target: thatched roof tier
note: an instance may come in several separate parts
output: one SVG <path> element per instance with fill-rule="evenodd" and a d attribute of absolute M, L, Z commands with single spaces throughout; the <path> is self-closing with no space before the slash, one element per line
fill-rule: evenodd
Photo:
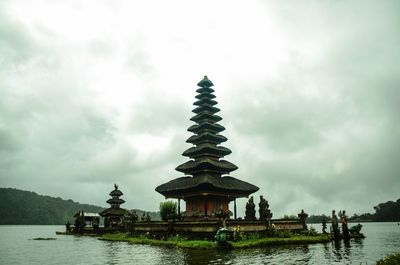
<path fill-rule="evenodd" d="M 213 106 L 217 104 L 218 102 L 214 100 L 207 98 L 203 98 L 199 100 L 194 102 L 193 105 L 200 106 L 204 105 L 205 104 L 211 105 Z"/>
<path fill-rule="evenodd" d="M 230 162 L 223 160 L 217 160 L 206 157 L 200 157 L 195 160 L 191 160 L 185 163 L 178 166 L 176 170 L 184 173 L 188 175 L 195 175 L 203 173 L 211 172 L 217 174 L 223 175 L 224 174 L 228 174 L 233 171 L 238 169 L 238 167 Z"/>
<path fill-rule="evenodd" d="M 214 92 L 215 92 L 214 89 L 206 87 L 202 87 L 204 88 L 200 88 L 195 91 L 198 92 L 200 94 L 210 94 Z"/>
<path fill-rule="evenodd" d="M 220 111 L 220 109 L 211 105 L 207 104 L 205 104 L 203 105 L 198 107 L 192 110 L 193 113 L 199 114 L 203 112 L 207 112 L 206 111 L 211 113 L 214 114 Z"/>
<path fill-rule="evenodd" d="M 204 132 L 208 132 L 215 133 L 215 134 L 221 132 L 225 130 L 225 127 L 222 126 L 216 123 L 204 122 L 203 123 L 190 126 L 188 129 L 189 132 L 192 132 L 196 134 L 200 134 Z"/>
<path fill-rule="evenodd" d="M 119 205 L 124 203 L 125 202 L 124 200 L 117 197 L 114 197 L 112 198 L 108 200 L 107 199 L 107 203 L 111 204 L 112 205 Z"/>
<path fill-rule="evenodd" d="M 199 82 L 198 83 L 197 85 L 200 87 L 204 88 L 208 87 L 206 88 L 213 86 L 213 83 L 209 80 L 207 76 L 203 76 L 205 77 Z"/>
<path fill-rule="evenodd" d="M 191 143 L 197 145 L 201 143 L 210 143 L 219 144 L 223 142 L 227 141 L 227 138 L 224 136 L 218 134 L 214 134 L 210 132 L 206 132 L 196 135 L 194 135 L 187 139 L 186 142 Z"/>
<path fill-rule="evenodd" d="M 120 190 L 116 189 L 115 189 L 108 194 L 113 197 L 117 196 L 118 197 L 123 195 L 123 194 Z"/>
<path fill-rule="evenodd" d="M 113 207 L 106 209 L 99 213 L 99 215 L 103 217 L 112 216 L 124 216 L 127 212 L 128 214 L 128 210 L 121 208 L 111 208 Z"/>
<path fill-rule="evenodd" d="M 233 152 L 229 149 L 225 147 L 221 146 L 217 146 L 214 144 L 207 143 L 203 143 L 195 147 L 192 147 L 185 151 L 182 155 L 185 156 L 192 158 L 196 158 L 202 156 L 211 156 L 219 158 L 221 158 L 232 153 Z"/>
<path fill-rule="evenodd" d="M 210 175 L 204 175 L 197 177 L 185 177 L 177 178 L 159 186 L 156 189 L 156 191 L 167 197 L 176 198 L 180 198 L 187 196 L 204 193 L 213 193 L 220 194 L 225 196 L 230 195 L 232 199 L 239 197 L 246 197 L 250 194 L 255 192 L 259 190 L 259 188 L 249 183 L 229 176 L 219 177 L 214 176 Z"/>
<path fill-rule="evenodd" d="M 201 123 L 207 121 L 211 123 L 214 123 L 222 120 L 222 118 L 220 116 L 212 114 L 212 113 L 206 111 L 192 117 L 190 120 L 195 122 L 197 123 Z"/>
<path fill-rule="evenodd" d="M 213 99 L 217 97 L 213 94 L 209 93 L 201 93 L 203 94 L 199 94 L 194 97 L 197 99 L 204 99 L 202 98 Z"/>

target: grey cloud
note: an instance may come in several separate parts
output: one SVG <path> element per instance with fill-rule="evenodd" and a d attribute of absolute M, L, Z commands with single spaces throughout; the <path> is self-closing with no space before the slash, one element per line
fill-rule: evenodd
<path fill-rule="evenodd" d="M 34 40 L 30 36 L 29 31 L 21 24 L 15 21 L 7 19 L 7 16 L 3 16 L 0 12 L 0 49 L 1 53 L 0 61 L 0 65 L 2 69 L 10 67 L 9 63 L 15 65 L 15 64 L 28 59 L 33 55 L 36 47 Z"/>
<path fill-rule="evenodd" d="M 113 46 L 110 40 L 104 39 L 93 39 L 93 40 L 89 42 L 87 46 L 88 52 L 90 52 L 99 57 L 105 57 L 112 56 L 113 54 Z"/>
<path fill-rule="evenodd" d="M 284 3 L 280 1 L 266 3 L 268 14 L 274 17 L 289 40 L 288 61 L 277 70 L 279 75 L 251 80 L 241 80 L 238 72 L 229 74 L 228 87 L 222 88 L 216 82 L 216 91 L 226 89 L 218 99 L 221 108 L 222 124 L 227 130 L 222 133 L 230 139 L 224 145 L 234 152 L 226 158 L 240 167 L 231 176 L 253 183 L 261 188 L 259 193 L 266 196 L 276 217 L 286 214 L 295 214 L 303 208 L 310 213 L 327 213 L 334 208 L 348 207 L 349 212 L 372 211 L 371 206 L 382 201 L 397 199 L 400 169 L 397 162 L 400 153 L 398 104 L 400 100 L 399 77 L 400 38 L 398 30 L 400 8 L 398 1 L 326 2 L 316 1 Z M 179 155 L 191 146 L 184 141 L 191 135 L 186 130 L 192 123 L 189 102 L 194 100 L 193 95 L 185 103 L 181 97 L 171 98 L 164 90 L 180 86 L 179 82 L 158 87 L 161 74 L 156 71 L 157 60 L 136 35 L 125 41 L 122 48 L 103 36 L 94 37 L 80 52 L 105 60 L 118 56 L 123 57 L 122 69 L 140 79 L 145 86 L 137 90 L 140 94 L 126 114 L 126 123 L 120 124 L 120 113 L 93 100 L 90 90 L 81 80 L 85 73 L 85 66 L 68 65 L 66 58 L 72 53 L 49 41 L 38 42 L 26 26 L 13 20 L 4 10 L 0 18 L 0 34 L 1 68 L 7 71 L 0 71 L 0 181 L 2 186 L 12 186 L 89 203 L 104 205 L 114 182 L 119 183 L 127 202 L 126 207 L 156 210 L 163 197 L 154 191 L 155 186 L 181 175 L 173 169 L 187 159 Z M 166 147 L 145 156 L 132 146 L 131 141 L 142 141 L 142 135 L 149 136 L 149 142 L 140 144 L 152 146 L 151 137 L 161 138 Z M 241 212 L 244 208 L 245 198 L 238 201 Z M 238 69 L 251 72 L 251 64 Z M 219 58 L 209 58 L 211 64 Z"/>
<path fill-rule="evenodd" d="M 298 20 L 304 16 L 297 13 L 296 6 L 287 6 L 279 11 L 289 32 L 300 38 L 294 31 L 304 32 L 315 47 L 326 45 L 324 55 L 310 66 L 305 58 L 299 60 L 295 55 L 279 77 L 266 81 L 253 80 L 245 84 L 240 83 L 228 102 L 226 118 L 235 132 L 233 136 L 243 143 L 233 142 L 233 157 L 240 161 L 238 174 L 250 177 L 251 181 L 261 187 L 261 192 L 270 197 L 270 204 L 276 207 L 278 213 L 293 212 L 307 204 L 314 213 L 327 212 L 335 207 L 348 207 L 357 211 L 372 211 L 371 205 L 399 196 L 396 190 L 400 169 L 396 160 L 400 156 L 398 103 L 400 99 L 399 81 L 400 69 L 398 65 L 400 38 L 395 25 L 399 22 L 398 3 L 390 2 L 385 5 L 379 5 L 368 2 L 367 6 L 342 4 L 313 4 L 306 8 L 314 25 Z M 353 11 L 352 7 L 364 11 L 357 14 L 361 21 L 350 15 Z M 317 96 L 306 93 L 309 86 L 317 89 Z M 235 154 L 235 150 L 244 150 L 247 155 Z M 323 37 L 331 41 L 330 45 L 322 42 Z M 324 23 L 315 23 L 316 18 Z M 234 101 L 240 97 L 240 104 Z"/>

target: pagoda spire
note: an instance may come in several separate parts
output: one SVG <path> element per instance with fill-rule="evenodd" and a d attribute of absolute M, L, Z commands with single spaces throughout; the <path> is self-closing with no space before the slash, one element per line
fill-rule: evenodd
<path fill-rule="evenodd" d="M 188 131 L 194 134 L 185 141 L 193 145 L 181 154 L 190 160 L 178 166 L 176 170 L 185 174 L 185 176 L 177 178 L 156 187 L 156 191 L 168 198 L 174 198 L 178 199 L 178 204 L 182 198 L 186 204 L 185 218 L 196 220 L 200 218 L 199 213 L 206 218 L 218 218 L 218 213 L 222 210 L 227 213 L 229 212 L 229 202 L 234 201 L 238 198 L 247 197 L 258 190 L 258 187 L 247 182 L 235 178 L 228 175 L 239 167 L 230 162 L 222 159 L 231 153 L 231 150 L 220 145 L 228 139 L 220 134 L 226 129 L 218 123 L 223 119 L 215 113 L 221 111 L 216 106 L 218 103 L 214 94 L 213 83 L 205 76 L 198 84 L 196 99 L 193 111 L 194 115 L 191 119 L 195 124 L 189 127 Z"/>
<path fill-rule="evenodd" d="M 114 190 L 110 192 L 110 194 L 109 195 L 113 198 L 108 199 L 107 202 L 107 203 L 111 205 L 111 208 L 120 208 L 120 205 L 126 202 L 124 201 L 125 200 L 118 198 L 124 194 L 118 189 L 118 185 L 116 184 L 114 184 Z"/>
<path fill-rule="evenodd" d="M 221 110 L 216 107 L 217 103 L 215 99 L 213 84 L 206 75 L 197 85 L 200 87 L 195 91 L 199 94 L 194 97 L 198 100 L 193 103 L 195 107 L 192 112 L 197 114 L 190 119 L 196 123 L 189 127 L 188 131 L 195 134 L 185 141 L 194 145 L 181 154 L 192 159 L 178 166 L 175 170 L 182 172 L 186 175 L 191 175 L 194 177 L 209 175 L 214 176 L 219 176 L 228 174 L 239 168 L 231 162 L 221 159 L 225 156 L 230 154 L 231 150 L 220 145 L 228 139 L 220 134 L 226 129 L 218 123 L 222 118 L 215 114 Z"/>
<path fill-rule="evenodd" d="M 114 183 L 114 190 L 113 190 L 108 194 L 112 197 L 106 201 L 108 202 L 106 203 L 110 204 L 110 208 L 108 208 L 99 213 L 100 215 L 101 216 L 105 218 L 104 221 L 104 226 L 107 227 L 119 227 L 122 222 L 122 217 L 129 212 L 127 210 L 120 207 L 121 204 L 125 203 L 125 201 L 119 197 L 123 195 L 123 193 L 118 189 L 118 185 Z"/>

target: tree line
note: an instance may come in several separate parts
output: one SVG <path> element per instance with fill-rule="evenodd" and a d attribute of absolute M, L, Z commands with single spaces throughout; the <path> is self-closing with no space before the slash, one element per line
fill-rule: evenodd
<path fill-rule="evenodd" d="M 66 200 L 49 196 L 39 195 L 34 192 L 21 190 L 13 188 L 0 188 L 0 225 L 59 225 L 64 224 L 68 221 L 73 224 L 74 220 L 74 215 L 79 211 L 83 210 L 84 212 L 97 213 L 101 212 L 105 208 L 87 204 L 81 204 L 70 199 Z M 159 219 L 159 214 L 151 212 L 150 215 L 153 220 Z M 144 213 L 140 210 L 136 210 L 139 217 Z"/>
<path fill-rule="evenodd" d="M 373 207 L 374 213 L 355 214 L 348 218 L 350 222 L 400 222 L 400 198 L 396 201 L 388 201 L 383 203 L 377 204 L 379 205 Z M 307 223 L 320 223 L 324 220 L 329 221 L 331 217 L 328 215 L 323 214 L 321 215 L 312 215 L 307 218 Z"/>

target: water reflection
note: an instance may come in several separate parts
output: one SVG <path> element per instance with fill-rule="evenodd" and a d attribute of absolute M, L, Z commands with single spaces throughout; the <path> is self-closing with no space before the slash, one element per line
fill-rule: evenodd
<path fill-rule="evenodd" d="M 30 239 L 37 237 L 54 237 L 54 232 L 63 228 L 47 226 L 0 226 L 0 264 L 26 264 L 39 265 L 62 264 L 91 265 L 144 264 L 148 265 L 157 264 L 167 265 L 172 264 L 299 264 L 319 265 L 330 264 L 375 264 L 377 260 L 400 249 L 400 227 L 392 223 L 369 223 L 364 225 L 366 238 L 362 240 L 351 240 L 348 244 L 343 242 L 333 243 L 259 248 L 227 251 L 205 250 L 189 250 L 141 245 L 131 245 L 125 242 L 111 242 L 101 241 L 96 238 L 73 236 L 57 236 L 57 240 L 51 242 L 47 241 L 35 241 Z M 20 255 L 23 248 L 24 255 Z"/>
<path fill-rule="evenodd" d="M 231 251 L 225 251 L 207 250 L 197 249 L 199 250 L 193 249 L 195 250 L 185 250 L 184 257 L 184 264 L 192 265 L 199 264 L 199 265 L 206 264 L 233 264 L 231 263 L 226 263 L 229 262 L 229 257 L 231 253 Z"/>
<path fill-rule="evenodd" d="M 96 258 L 105 260 L 105 264 L 109 265 L 113 265 L 129 263 L 134 264 L 161 264 L 165 265 L 174 264 L 185 264 L 184 261 L 183 250 L 174 248 L 173 249 L 161 247 L 157 247 L 142 245 L 131 244 L 124 242 L 103 242 L 103 250 L 104 256 Z"/>
<path fill-rule="evenodd" d="M 118 264 L 120 260 L 119 259 L 120 248 L 121 244 L 114 244 L 111 242 L 105 242 L 105 252 L 106 264 L 110 265 L 114 265 Z"/>
<path fill-rule="evenodd" d="M 272 265 L 277 264 L 352 264 L 356 261 L 357 264 L 362 264 L 363 257 L 365 256 L 362 240 L 353 240 L 350 242 L 341 242 L 321 244 L 291 246 L 269 247 L 254 249 L 249 249 L 225 251 L 189 250 L 185 250 L 183 256 L 183 262 L 177 264 L 254 264 L 268 264 Z"/>
<path fill-rule="evenodd" d="M 153 263 L 156 264 L 161 264 L 165 265 L 174 264 L 185 264 L 185 255 L 183 250 L 178 248 L 173 248 L 173 249 L 162 247 L 157 247 L 157 251 L 159 252 L 158 260 L 157 263 Z"/>

